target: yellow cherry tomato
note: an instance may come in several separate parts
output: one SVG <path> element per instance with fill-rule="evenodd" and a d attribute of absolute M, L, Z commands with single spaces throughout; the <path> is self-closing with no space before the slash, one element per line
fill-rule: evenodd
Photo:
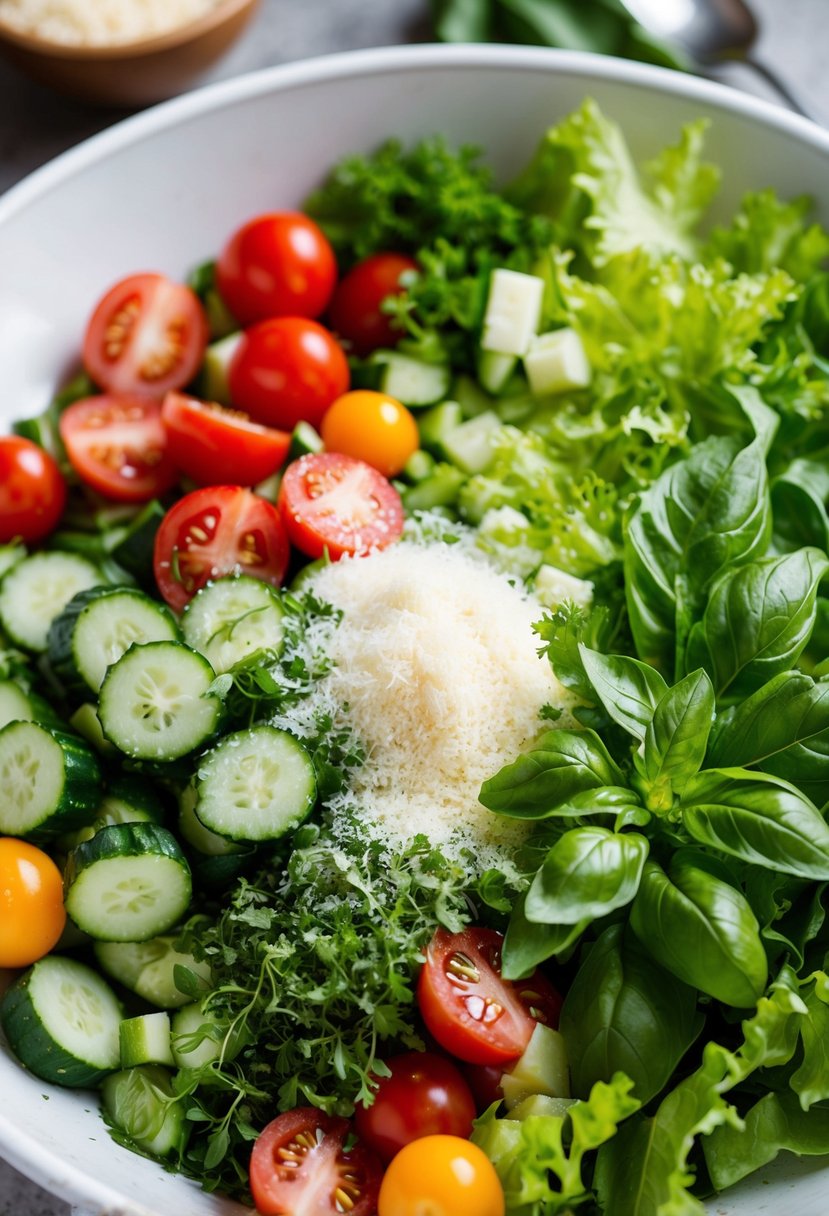
<path fill-rule="evenodd" d="M 61 874 L 54 862 L 41 850 L 21 839 L 0 837 L 0 967 L 15 968 L 28 966 L 48 953 L 60 938 L 66 921 Z"/>
<path fill-rule="evenodd" d="M 321 424 L 321 435 L 327 451 L 342 453 L 362 460 L 371 465 L 387 477 L 398 475 L 419 445 L 419 433 L 414 417 L 408 409 L 394 398 L 384 393 L 368 390 L 356 390 L 345 393 L 335 400 L 324 414 Z"/>
<path fill-rule="evenodd" d="M 382 1182 L 378 1202 L 378 1216 L 504 1216 L 505 1208 L 503 1189 L 493 1166 L 481 1149 L 465 1139 L 446 1135 L 433 1135 L 414 1140 L 398 1152 L 389 1165 Z"/>

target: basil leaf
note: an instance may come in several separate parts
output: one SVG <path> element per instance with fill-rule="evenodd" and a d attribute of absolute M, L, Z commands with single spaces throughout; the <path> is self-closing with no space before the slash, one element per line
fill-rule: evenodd
<path fill-rule="evenodd" d="M 746 861 L 804 878 L 829 879 L 829 828 L 817 808 L 794 786 L 765 774 L 737 768 L 707 769 L 690 779 L 684 790 L 681 803 L 683 825 L 693 839 Z"/>
<path fill-rule="evenodd" d="M 579 644 L 579 650 L 585 670 L 597 695 L 610 717 L 625 730 L 641 741 L 650 722 L 656 705 L 667 690 L 666 682 L 654 667 L 624 655 L 605 655 Z"/>
<path fill-rule="evenodd" d="M 547 817 L 560 805 L 582 791 L 599 788 L 606 785 L 621 785 L 623 778 L 598 735 L 592 730 L 573 731 L 561 729 L 545 732 L 531 750 L 523 754 L 493 777 L 484 782 L 479 796 L 482 804 L 496 813 L 517 818 L 537 819 Z"/>
<path fill-rule="evenodd" d="M 642 814 L 644 810 L 637 802 L 636 794 L 628 788 L 620 786 L 611 785 L 581 791 L 553 809 L 546 818 L 565 819 L 577 819 L 603 815 L 617 817 L 623 815 L 634 817 L 634 812 Z"/>
<path fill-rule="evenodd" d="M 635 754 L 634 761 L 645 797 L 646 806 L 652 811 L 669 810 L 673 804 L 674 791 L 680 792 L 686 781 L 698 771 L 704 759 L 715 714 L 715 700 L 713 687 L 707 673 L 701 669 L 690 674 L 665 693 L 656 708 L 645 734 L 641 754 Z"/>
<path fill-rule="evenodd" d="M 829 683 L 815 683 L 809 676 L 793 671 L 779 674 L 738 705 L 712 739 L 707 758 L 709 766 L 733 765 L 748 768 L 754 766 L 791 782 L 819 805 L 829 799 Z"/>
<path fill-rule="evenodd" d="M 829 1153 L 829 1110 L 803 1111 L 794 1093 L 768 1093 L 746 1112 L 739 1123 L 725 1123 L 700 1139 L 712 1185 L 719 1191 L 731 1186 L 761 1167 L 776 1159 L 781 1151 L 788 1151 L 802 1155 L 821 1155 Z"/>
<path fill-rule="evenodd" d="M 527 920 L 524 910 L 525 898 L 521 897 L 513 908 L 502 947 L 501 974 L 505 979 L 514 980 L 527 978 L 539 964 L 554 956 L 567 952 L 577 941 L 589 924 L 588 920 L 566 925 L 540 924 Z"/>
<path fill-rule="evenodd" d="M 829 520 L 824 503 L 829 495 L 825 456 L 822 461 L 803 459 L 794 461 L 785 474 L 775 479 L 770 491 L 773 516 L 773 544 L 778 552 L 795 551 L 805 546 L 815 546 L 824 550 L 829 549 Z"/>
<path fill-rule="evenodd" d="M 697 445 L 688 458 L 671 466 L 644 492 L 626 527 L 624 566 L 627 602 L 633 636 L 639 657 L 666 672 L 673 669 L 676 631 L 676 585 L 679 574 L 687 576 L 692 595 L 700 596 L 709 582 L 727 566 L 750 560 L 766 549 L 772 525 L 763 443 L 758 438 L 742 449 L 734 438 L 714 436 Z"/>
<path fill-rule="evenodd" d="M 647 862 L 631 912 L 630 925 L 655 960 L 682 981 L 729 1005 L 741 1008 L 753 1006 L 762 994 L 767 980 L 767 963 L 757 921 L 746 898 L 734 887 L 687 858 L 676 855 L 668 875 L 654 862 Z"/>
<path fill-rule="evenodd" d="M 617 1070 L 633 1079 L 635 1096 L 644 1104 L 660 1091 L 701 1030 L 705 1019 L 697 1009 L 697 992 L 655 963 L 632 934 L 625 934 L 622 924 L 609 926 L 590 949 L 569 988 L 562 1008 L 559 1028 L 565 1039 L 575 1097 L 586 1098 L 595 1082 L 609 1080 Z"/>
<path fill-rule="evenodd" d="M 808 641 L 815 622 L 817 587 L 829 567 L 826 555 L 818 549 L 806 548 L 784 556 L 763 559 L 724 573 L 713 586 L 703 617 L 692 629 L 688 640 L 687 662 L 689 666 L 703 666 L 710 672 L 719 697 L 730 688 L 732 694 L 752 692 L 774 676 L 793 667 Z"/>
<path fill-rule="evenodd" d="M 527 892 L 524 911 L 528 921 L 547 924 L 575 924 L 585 919 L 595 919 L 629 903 L 636 893 L 649 848 L 648 839 L 637 833 L 617 834 L 596 825 L 569 830 L 554 845 Z"/>

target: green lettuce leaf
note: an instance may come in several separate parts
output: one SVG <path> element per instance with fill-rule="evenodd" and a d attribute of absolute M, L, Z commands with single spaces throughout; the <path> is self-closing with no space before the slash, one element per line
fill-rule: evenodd
<path fill-rule="evenodd" d="M 818 224 L 807 225 L 807 218 L 813 207 L 813 200 L 805 195 L 789 201 L 780 200 L 773 190 L 768 189 L 747 194 L 729 227 L 721 227 L 714 230 L 705 249 L 705 260 L 722 258 L 730 262 L 737 271 L 751 274 L 766 273 L 780 267 L 799 282 L 807 282 L 829 256 L 829 234 Z"/>

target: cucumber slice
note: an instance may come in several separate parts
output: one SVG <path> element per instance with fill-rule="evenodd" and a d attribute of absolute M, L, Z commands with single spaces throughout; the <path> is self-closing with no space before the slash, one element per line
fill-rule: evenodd
<path fill-rule="evenodd" d="M 228 373 L 230 364 L 243 335 L 239 332 L 234 332 L 210 344 L 206 350 L 200 376 L 200 396 L 208 400 L 227 406 L 231 404 L 231 399 L 228 381 Z"/>
<path fill-rule="evenodd" d="M 118 535 L 109 547 L 110 557 L 137 580 L 138 584 L 154 589 L 153 562 L 154 545 L 157 532 L 166 512 L 163 506 L 158 500 L 151 500 L 130 523 L 124 532 Z"/>
<path fill-rule="evenodd" d="M 481 385 L 488 394 L 497 395 L 506 387 L 518 365 L 518 356 L 511 354 L 505 354 L 484 350 L 479 355 L 477 371 Z"/>
<path fill-rule="evenodd" d="M 286 463 L 290 463 L 304 455 L 321 452 L 324 446 L 321 436 L 307 421 L 301 420 L 293 429 Z"/>
<path fill-rule="evenodd" d="M 419 417 L 418 422 L 421 446 L 442 459 L 445 455 L 444 442 L 447 436 L 464 422 L 461 407 L 456 401 L 447 400 L 435 406 Z"/>
<path fill-rule="evenodd" d="M 413 483 L 421 482 L 431 475 L 435 469 L 436 463 L 433 457 L 423 449 L 417 449 L 405 464 L 403 471 L 403 476 Z"/>
<path fill-rule="evenodd" d="M 145 1064 L 175 1065 L 171 1044 L 171 1022 L 169 1014 L 165 1011 L 150 1013 L 122 1020 L 119 1028 L 120 1058 L 121 1068 L 126 1069 Z"/>
<path fill-rule="evenodd" d="M 101 771 L 94 752 L 81 740 L 32 722 L 14 721 L 0 731 L 0 834 L 20 836 L 33 841 L 45 841 L 62 833 L 86 826 L 93 818 L 101 797 Z"/>
<path fill-rule="evenodd" d="M 101 687 L 98 712 L 106 737 L 129 756 L 140 759 L 170 761 L 183 756 L 204 743 L 216 731 L 222 712 L 221 702 L 207 692 L 215 677 L 213 669 L 204 657 L 180 642 L 162 641 L 132 646 L 108 671 Z"/>
<path fill-rule="evenodd" d="M 443 448 L 449 460 L 467 474 L 474 475 L 484 471 L 491 461 L 493 456 L 492 440 L 502 426 L 501 420 L 494 411 L 487 411 L 463 423 L 448 434 L 444 439 Z"/>
<path fill-rule="evenodd" d="M 231 1029 L 225 1024 L 201 1002 L 195 1002 L 184 1006 L 175 1012 L 172 1018 L 172 1050 L 175 1063 L 178 1068 L 200 1068 L 219 1060 L 228 1061 L 236 1057 L 246 1041 L 245 1034 Z"/>
<path fill-rule="evenodd" d="M 507 1108 L 511 1109 L 524 1099 L 532 1095 L 541 1094 L 557 1098 L 570 1098 L 569 1066 L 563 1036 L 557 1031 L 541 1023 L 537 1023 L 524 1053 L 502 1077 L 501 1086 Z"/>
<path fill-rule="evenodd" d="M 109 667 L 119 659 L 131 645 L 159 641 L 176 641 L 179 637 L 178 628 L 170 611 L 137 589 L 112 586 L 94 588 L 76 594 L 50 626 L 48 637 L 48 657 L 53 670 L 67 688 L 88 694 L 87 690 L 98 691 Z"/>
<path fill-rule="evenodd" d="M 267 725 L 259 725 L 227 736 L 202 758 L 198 772 L 196 815 L 209 830 L 232 840 L 253 842 L 278 839 L 301 824 L 313 808 L 316 797 L 316 782 L 313 764 L 305 748 L 289 733 Z"/>
<path fill-rule="evenodd" d="M 201 822 L 196 813 L 198 794 L 194 785 L 188 785 L 179 798 L 179 818 L 178 823 L 180 835 L 196 851 L 208 857 L 220 857 L 249 853 L 249 847 L 244 844 L 237 844 L 223 836 L 211 831 Z"/>
<path fill-rule="evenodd" d="M 192 994 L 185 994 L 175 983 L 176 967 L 185 968 L 203 982 L 205 989 L 209 988 L 212 980 L 209 964 L 203 961 L 196 961 L 193 956 L 175 950 L 175 934 L 163 934 L 147 941 L 120 943 L 99 941 L 94 944 L 94 951 L 97 962 L 105 973 L 150 1004 L 165 1009 L 175 1009 L 192 1001 Z"/>
<path fill-rule="evenodd" d="M 26 692 L 15 680 L 0 680 L 0 729 L 14 721 L 34 721 L 51 728 L 65 729 L 65 725 L 50 704 L 45 699 L 30 691 Z"/>
<path fill-rule="evenodd" d="M 50 955 L 35 963 L 6 993 L 0 1006 L 0 1022 L 13 1052 L 28 1069 L 43 1080 L 68 1087 L 89 1087 L 97 1084 L 110 1072 L 120 1066 L 119 1029 L 122 1018 L 121 1006 L 108 984 L 91 968 L 74 960 L 57 955 Z"/>
<path fill-rule="evenodd" d="M 218 675 L 261 650 L 268 650 L 278 654 L 283 646 L 283 608 L 278 594 L 271 586 L 256 578 L 241 575 L 219 579 L 209 583 L 196 594 L 186 607 L 181 622 L 186 643 L 205 657 Z"/>
<path fill-rule="evenodd" d="M 458 468 L 447 463 L 437 463 L 430 475 L 413 486 L 406 488 L 402 496 L 406 511 L 428 510 L 454 505 L 459 493 L 466 480 L 465 474 Z"/>
<path fill-rule="evenodd" d="M 170 1073 L 160 1065 L 148 1064 L 142 1066 L 120 1071 L 106 1078 L 102 1086 L 102 1106 L 106 1117 L 142 1151 L 156 1157 L 165 1157 L 184 1148 L 189 1128 L 185 1118 L 183 1101 L 176 1098 L 172 1087 Z"/>
<path fill-rule="evenodd" d="M 27 551 L 24 545 L 18 542 L 0 545 L 0 580 L 23 560 L 27 555 Z"/>
<path fill-rule="evenodd" d="M 21 647 L 36 652 L 46 651 L 49 627 L 76 593 L 102 583 L 102 575 L 97 567 L 78 555 L 62 552 L 41 552 L 27 558 L 12 569 L 0 584 L 0 623 L 12 640 Z"/>
<path fill-rule="evenodd" d="M 87 702 L 81 705 L 71 715 L 69 723 L 73 730 L 91 745 L 99 754 L 112 756 L 117 755 L 117 749 L 104 736 L 95 705 Z"/>
<path fill-rule="evenodd" d="M 192 889 L 190 870 L 181 848 L 168 830 L 157 825 L 133 823 L 103 827 L 91 840 L 80 843 L 68 856 L 65 874 L 67 912 L 75 923 L 92 937 L 103 941 L 132 942 L 145 941 L 163 932 L 179 921 L 189 905 Z"/>
<path fill-rule="evenodd" d="M 376 351 L 372 356 L 372 362 L 382 365 L 378 386 L 379 390 L 391 396 L 406 406 L 419 407 L 436 404 L 447 397 L 451 381 L 451 368 L 445 364 L 434 364 L 394 351 L 385 349 Z"/>
<path fill-rule="evenodd" d="M 62 851 L 69 851 L 84 841 L 89 840 L 104 827 L 128 823 L 161 823 L 163 819 L 163 808 L 157 794 L 149 782 L 136 774 L 115 779 L 110 783 L 92 822 L 78 831 L 59 839 L 58 844 Z"/>

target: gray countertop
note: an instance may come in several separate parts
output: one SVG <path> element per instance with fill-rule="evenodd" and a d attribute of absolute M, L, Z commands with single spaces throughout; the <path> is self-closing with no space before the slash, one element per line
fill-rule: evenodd
<path fill-rule="evenodd" d="M 427 0 L 263 0 L 256 15 L 235 47 L 200 83 L 206 83 L 270 65 L 343 50 L 428 40 Z M 37 166 L 123 116 L 123 112 L 88 109 L 61 98 L 32 83 L 7 64 L 0 62 L 0 191 L 7 188 Z M 753 0 L 753 7 L 763 25 L 756 53 L 799 88 L 800 93 L 829 124 L 829 75 L 826 71 L 826 37 L 829 32 L 829 0 Z M 67 1205 L 37 1187 L 0 1160 L 0 1216 L 67 1216 Z M 762 96 L 773 96 L 760 79 L 744 67 L 736 65 L 721 69 L 718 77 Z"/>

